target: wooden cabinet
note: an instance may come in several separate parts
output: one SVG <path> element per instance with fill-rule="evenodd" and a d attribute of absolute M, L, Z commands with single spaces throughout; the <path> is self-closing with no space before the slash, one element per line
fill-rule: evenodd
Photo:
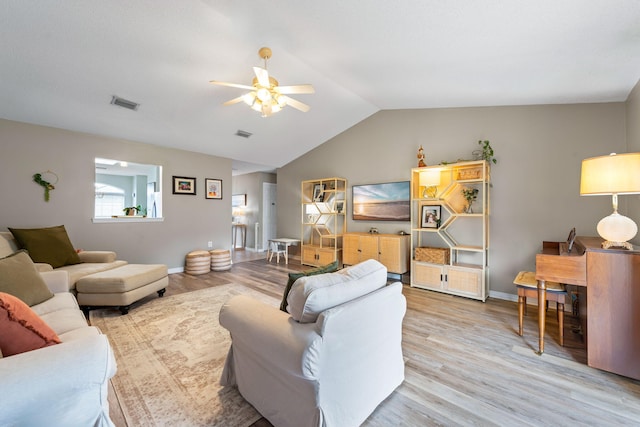
<path fill-rule="evenodd" d="M 489 234 L 489 166 L 486 161 L 480 160 L 412 169 L 411 184 L 411 286 L 438 291 L 485 301 L 489 293 L 488 266 Z M 440 263 L 417 256 L 415 248 L 434 248 L 441 253 L 445 248 L 448 252 L 446 260 Z M 474 196 L 470 207 L 464 193 Z"/>
<path fill-rule="evenodd" d="M 343 238 L 343 264 L 348 265 L 353 265 L 368 259 L 373 259 L 377 260 L 387 267 L 388 272 L 396 274 L 401 274 L 406 273 L 409 269 L 410 239 L 409 235 L 380 234 L 362 233 L 346 233 Z"/>
<path fill-rule="evenodd" d="M 342 258 L 342 243 L 343 235 L 346 230 L 346 180 L 341 178 L 326 178 L 322 179 L 301 181 L 301 215 L 302 219 L 301 256 L 302 264 L 314 266 L 319 266 L 329 264 L 337 260 L 340 265 Z"/>

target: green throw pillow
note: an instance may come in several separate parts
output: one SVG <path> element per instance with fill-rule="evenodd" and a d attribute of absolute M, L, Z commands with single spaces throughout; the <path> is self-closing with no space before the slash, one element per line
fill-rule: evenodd
<path fill-rule="evenodd" d="M 31 258 L 34 262 L 50 264 L 54 268 L 61 267 L 67 265 L 78 264 L 81 262 L 78 255 L 70 241 L 64 225 L 54 227 L 31 229 L 17 229 L 9 228 L 21 248 L 27 250 Z"/>
<path fill-rule="evenodd" d="M 338 270 L 338 262 L 337 260 L 332 263 L 327 265 L 318 267 L 314 269 L 296 273 L 289 273 L 289 277 L 288 280 L 280 307 L 280 310 L 287 312 L 287 298 L 292 286 L 297 279 L 301 277 L 334 272 Z"/>
<path fill-rule="evenodd" d="M 53 293 L 49 289 L 37 270 L 33 262 L 25 250 L 21 250 L 0 260 L 0 291 L 15 296 L 29 306 L 32 306 L 43 302 L 53 297 Z"/>

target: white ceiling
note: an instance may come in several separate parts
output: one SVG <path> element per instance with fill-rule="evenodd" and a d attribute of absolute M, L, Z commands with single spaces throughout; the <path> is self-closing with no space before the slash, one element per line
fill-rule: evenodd
<path fill-rule="evenodd" d="M 640 0 L 328 0 L 324 1 L 296 0 L 72 0 L 46 1 L 0 0 L 0 117 L 15 120 L 189 150 L 234 159 L 234 174 L 279 168 L 381 109 L 395 109 L 624 101 L 640 77 Z M 245 92 L 239 89 L 210 85 L 210 79 L 249 84 L 253 76 L 252 67 L 263 65 L 256 52 L 265 45 L 274 51 L 267 68 L 284 85 L 310 83 L 316 88 L 316 94 L 291 96 L 311 106 L 307 114 L 288 107 L 269 118 L 262 118 L 243 103 L 225 107 L 220 104 Z M 113 94 L 141 104 L 137 112 L 110 105 Z M 254 133 L 248 140 L 234 135 L 239 129 Z"/>

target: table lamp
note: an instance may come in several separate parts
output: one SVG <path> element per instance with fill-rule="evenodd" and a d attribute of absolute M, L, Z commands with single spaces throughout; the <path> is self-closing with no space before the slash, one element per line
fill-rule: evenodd
<path fill-rule="evenodd" d="M 307 215 L 308 220 L 307 218 L 308 223 L 315 223 L 318 219 L 320 212 L 319 208 L 314 204 L 308 204 L 306 205 L 305 206 L 305 212 Z"/>
<path fill-rule="evenodd" d="M 420 172 L 420 176 L 419 180 L 420 186 L 425 187 L 422 197 L 425 198 L 436 198 L 437 194 L 437 187 L 441 182 L 440 170 L 436 169 L 429 169 Z"/>
<path fill-rule="evenodd" d="M 613 213 L 599 221 L 596 232 L 606 241 L 602 243 L 602 248 L 620 247 L 632 250 L 633 246 L 627 242 L 634 238 L 638 230 L 637 226 L 633 220 L 618 213 L 618 195 L 635 194 L 640 194 L 640 153 L 633 153 L 619 154 L 613 153 L 607 156 L 589 158 L 582 161 L 580 195 L 612 195 Z"/>

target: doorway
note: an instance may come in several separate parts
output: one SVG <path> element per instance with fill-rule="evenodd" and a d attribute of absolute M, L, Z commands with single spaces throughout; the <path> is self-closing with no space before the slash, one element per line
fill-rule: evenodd
<path fill-rule="evenodd" d="M 263 227 L 261 248 L 264 252 L 267 248 L 267 243 L 269 239 L 276 238 L 277 226 L 277 207 L 276 203 L 277 195 L 277 185 L 272 183 L 263 183 L 263 210 L 262 221 Z"/>

